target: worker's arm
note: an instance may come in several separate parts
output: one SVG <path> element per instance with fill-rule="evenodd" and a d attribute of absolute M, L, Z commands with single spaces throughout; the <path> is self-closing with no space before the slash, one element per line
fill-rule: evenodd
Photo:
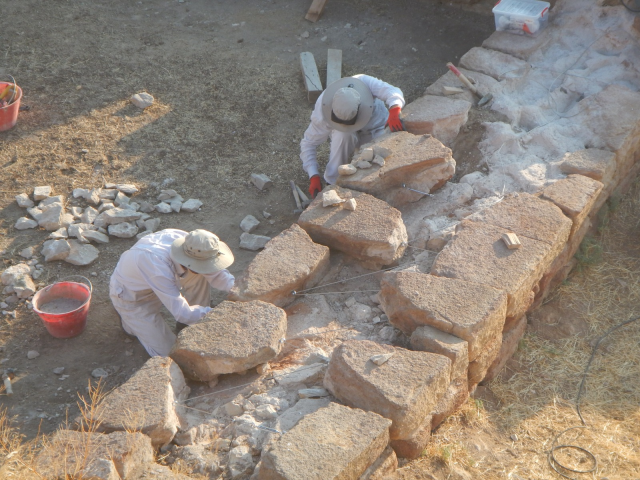
<path fill-rule="evenodd" d="M 368 86 L 374 97 L 378 98 L 385 102 L 390 109 L 396 106 L 403 108 L 405 104 L 403 92 L 398 88 L 374 77 L 362 74 L 352 76 L 359 79 Z"/>
<path fill-rule="evenodd" d="M 211 287 L 221 291 L 226 292 L 230 291 L 235 282 L 235 278 L 228 270 L 224 269 L 219 271 L 212 274 L 203 274 L 203 275 Z"/>
<path fill-rule="evenodd" d="M 303 168 L 310 178 L 315 175 L 319 175 L 319 170 L 317 158 L 317 147 L 327 141 L 331 133 L 331 129 L 328 124 L 324 121 L 322 114 L 322 103 L 323 93 L 317 100 L 311 116 L 311 122 L 304 134 L 303 138 L 300 143 L 301 150 L 300 157 L 302 161 Z"/>
<path fill-rule="evenodd" d="M 178 322 L 190 325 L 196 323 L 212 309 L 208 306 L 190 306 L 184 297 L 180 294 L 180 288 L 175 278 L 175 274 L 172 268 L 161 260 L 154 256 L 150 261 L 140 262 L 138 266 L 141 275 L 163 304 Z"/>

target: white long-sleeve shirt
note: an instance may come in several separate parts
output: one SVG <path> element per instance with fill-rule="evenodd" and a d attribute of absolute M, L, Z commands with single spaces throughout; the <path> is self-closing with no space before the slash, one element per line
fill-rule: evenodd
<path fill-rule="evenodd" d="M 317 100 L 311 116 L 311 122 L 304 135 L 300 144 L 301 150 L 300 156 L 304 169 L 310 178 L 319 174 L 317 155 L 317 147 L 328 139 L 333 129 L 324 119 L 322 112 L 322 106 L 323 92 Z M 396 106 L 404 107 L 405 103 L 403 94 L 400 89 L 378 79 L 374 77 L 362 74 L 352 76 L 367 85 L 375 99 L 372 117 L 362 131 L 369 132 L 383 127 L 388 118 L 388 111 L 383 102 L 387 104 L 389 108 Z"/>
<path fill-rule="evenodd" d="M 129 250 L 123 253 L 111 277 L 112 286 L 118 284 L 131 291 L 137 292 L 151 289 L 177 321 L 186 324 L 196 323 L 212 309 L 208 306 L 190 306 L 180 292 L 180 285 L 179 278 L 187 273 L 186 269 L 172 260 L 170 256 L 171 245 L 177 239 L 186 236 L 187 232 L 175 229 L 166 229 L 159 232 L 147 235 L 141 239 Z M 229 291 L 234 285 L 234 277 L 228 270 L 224 269 L 212 274 L 202 275 L 212 287 L 222 291 Z"/>

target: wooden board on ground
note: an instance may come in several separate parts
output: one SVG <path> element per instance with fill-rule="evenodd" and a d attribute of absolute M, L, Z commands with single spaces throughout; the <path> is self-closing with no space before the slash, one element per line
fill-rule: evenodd
<path fill-rule="evenodd" d="M 320 79 L 318 71 L 313 54 L 309 52 L 302 52 L 300 55 L 301 67 L 304 83 L 307 90 L 308 100 L 312 103 L 316 101 L 322 91 L 322 83 Z"/>
<path fill-rule="evenodd" d="M 326 1 L 327 0 L 313 0 L 313 1 L 305 17 L 305 19 L 312 22 L 316 22 L 319 18 L 323 11 Z"/>
<path fill-rule="evenodd" d="M 342 78 L 341 76 L 342 58 L 342 50 L 334 49 L 328 49 L 327 58 L 327 72 L 326 85 L 327 87 L 334 82 Z"/>

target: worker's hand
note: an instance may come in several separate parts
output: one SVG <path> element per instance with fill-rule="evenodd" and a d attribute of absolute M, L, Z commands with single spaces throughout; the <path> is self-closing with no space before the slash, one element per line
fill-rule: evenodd
<path fill-rule="evenodd" d="M 387 122 L 385 126 L 388 126 L 391 132 L 403 131 L 404 127 L 399 117 L 401 111 L 401 107 L 396 105 L 389 110 L 389 116 Z"/>
<path fill-rule="evenodd" d="M 311 196 L 312 199 L 316 197 L 316 196 L 322 189 L 321 181 L 319 175 L 315 175 L 310 178 L 310 183 L 309 192 Z"/>

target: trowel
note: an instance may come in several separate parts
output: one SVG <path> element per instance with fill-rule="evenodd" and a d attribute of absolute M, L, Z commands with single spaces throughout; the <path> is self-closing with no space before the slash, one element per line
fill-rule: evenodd
<path fill-rule="evenodd" d="M 450 62 L 446 65 L 460 80 L 465 86 L 479 98 L 478 106 L 482 106 L 493 100 L 493 96 L 490 92 L 484 95 L 479 92 L 475 86 L 471 83 L 467 77 L 463 74 Z"/>

